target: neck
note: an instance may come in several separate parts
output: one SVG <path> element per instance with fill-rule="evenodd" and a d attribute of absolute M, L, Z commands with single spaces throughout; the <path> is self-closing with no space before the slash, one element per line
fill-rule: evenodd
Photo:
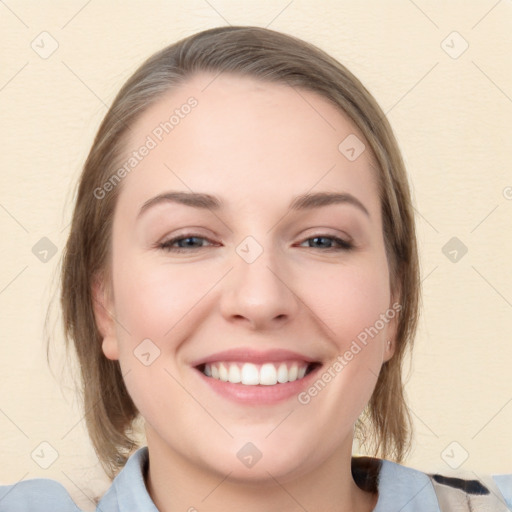
<path fill-rule="evenodd" d="M 298 512 L 317 510 L 325 512 L 371 512 L 376 505 L 377 495 L 363 491 L 354 482 L 351 470 L 351 451 L 344 457 L 336 453 L 323 464 L 306 474 L 290 477 L 276 476 L 270 471 L 265 471 L 266 476 L 256 480 L 249 480 L 235 477 L 230 473 L 224 475 L 199 467 L 177 453 L 148 444 L 150 464 L 145 478 L 147 489 L 153 501 L 160 512 L 195 512 L 206 509 L 210 512 L 225 512 L 227 503 L 230 509 L 238 510 L 242 509 L 246 512 Z"/>

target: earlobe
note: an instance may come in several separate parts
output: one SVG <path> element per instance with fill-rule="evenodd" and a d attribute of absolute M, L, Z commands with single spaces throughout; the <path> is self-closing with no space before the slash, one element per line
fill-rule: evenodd
<path fill-rule="evenodd" d="M 97 327 L 102 338 L 102 350 L 104 354 L 108 359 L 115 360 L 119 359 L 119 352 L 115 326 L 115 322 L 113 316 L 113 304 L 111 299 L 111 295 L 106 288 L 104 280 L 97 276 L 93 279 L 92 288 L 92 297 L 94 314 Z"/>
<path fill-rule="evenodd" d="M 391 305 L 388 310 L 390 317 L 390 321 L 388 325 L 388 329 L 386 335 L 386 343 L 384 349 L 383 362 L 389 361 L 393 356 L 396 350 L 396 344 L 397 346 L 396 338 L 398 330 L 399 322 L 399 317 L 402 307 L 400 303 L 393 298 L 396 297 L 392 295 Z M 391 316 L 391 311 L 393 313 Z"/>
<path fill-rule="evenodd" d="M 115 360 L 119 360 L 119 353 L 117 339 L 113 337 L 108 336 L 103 338 L 102 346 L 102 350 L 104 354 L 108 359 Z"/>
<path fill-rule="evenodd" d="M 388 338 L 386 345 L 384 356 L 384 362 L 386 362 L 390 360 L 393 356 L 395 351 L 395 345 L 396 347 L 394 340 L 389 340 Z"/>

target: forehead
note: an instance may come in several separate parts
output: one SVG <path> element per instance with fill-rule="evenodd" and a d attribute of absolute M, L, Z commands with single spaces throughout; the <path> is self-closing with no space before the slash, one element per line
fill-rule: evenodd
<path fill-rule="evenodd" d="M 140 203 L 165 189 L 206 192 L 224 197 L 227 190 L 234 204 L 258 203 L 258 197 L 269 203 L 289 202 L 289 197 L 311 191 L 342 191 L 365 197 L 376 209 L 378 196 L 373 158 L 363 135 L 349 118 L 326 99 L 313 92 L 281 84 L 265 82 L 251 78 L 228 74 L 214 75 L 203 73 L 196 75 L 180 86 L 167 93 L 143 113 L 129 132 L 123 163 L 127 163 L 134 151 L 139 153 L 137 160 L 123 182 L 120 200 L 132 204 Z M 355 159 L 347 157 L 347 145 L 359 152 L 365 145 L 365 150 Z M 145 146 L 148 150 L 138 151 Z"/>

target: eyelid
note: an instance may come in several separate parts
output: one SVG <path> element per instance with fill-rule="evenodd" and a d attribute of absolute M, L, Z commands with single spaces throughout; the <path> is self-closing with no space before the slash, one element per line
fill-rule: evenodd
<path fill-rule="evenodd" d="M 330 228 L 319 226 L 321 227 L 309 228 L 312 230 L 306 230 L 302 236 L 301 234 L 301 239 L 320 237 L 320 236 L 325 237 L 341 238 L 345 242 L 353 244 L 355 239 L 347 232 L 341 229 Z"/>
<path fill-rule="evenodd" d="M 356 247 L 352 240 L 352 239 L 347 240 L 339 236 L 334 235 L 326 233 L 315 234 L 304 237 L 300 243 L 299 241 L 299 246 L 308 241 L 317 238 L 323 238 L 333 240 L 340 247 L 332 247 L 324 249 L 320 252 L 339 251 L 345 250 L 346 251 L 355 249 Z M 307 248 L 314 249 L 314 247 L 304 247 Z"/>
<path fill-rule="evenodd" d="M 204 228 L 197 227 L 191 226 L 191 227 L 179 229 L 175 232 L 168 233 L 160 239 L 160 240 L 157 244 L 166 242 L 175 239 L 180 238 L 199 237 L 208 239 L 210 242 L 212 237 L 217 238 L 221 238 L 218 234 L 210 230 L 206 230 L 210 232 L 210 234 L 206 234 Z"/>
<path fill-rule="evenodd" d="M 190 238 L 197 238 L 205 240 L 210 244 L 210 246 L 219 245 L 217 242 L 215 242 L 209 237 L 199 233 L 191 232 L 186 232 L 182 233 L 179 233 L 173 236 L 165 237 L 154 245 L 155 248 L 160 248 L 165 249 L 180 240 Z M 187 248 L 178 248 L 171 249 L 177 252 L 182 251 L 198 249 L 204 248 L 209 246 L 204 247 L 185 249 Z"/>

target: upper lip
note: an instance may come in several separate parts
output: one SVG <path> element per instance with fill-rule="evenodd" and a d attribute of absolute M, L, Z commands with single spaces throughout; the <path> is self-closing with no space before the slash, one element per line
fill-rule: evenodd
<path fill-rule="evenodd" d="M 283 349 L 277 349 L 261 351 L 255 350 L 251 348 L 236 348 L 218 352 L 196 360 L 191 363 L 193 367 L 218 362 L 246 362 L 258 364 L 287 361 L 303 361 L 307 363 L 315 363 L 319 362 L 318 360 L 299 353 Z"/>

